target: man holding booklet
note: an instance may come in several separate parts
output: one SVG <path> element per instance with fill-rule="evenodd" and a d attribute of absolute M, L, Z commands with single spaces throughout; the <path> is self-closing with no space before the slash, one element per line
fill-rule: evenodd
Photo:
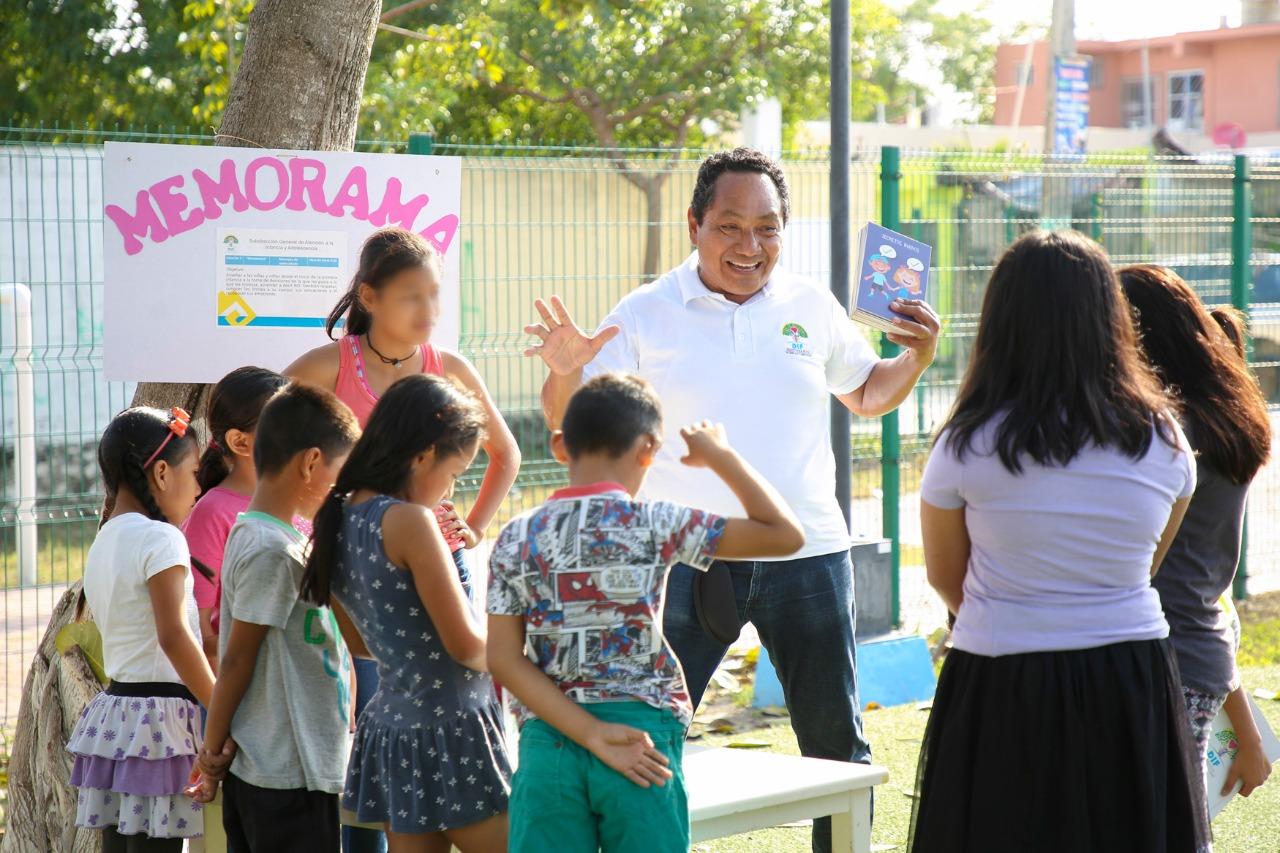
<path fill-rule="evenodd" d="M 580 330 L 559 298 L 535 303 L 543 323 L 525 328 L 541 341 L 525 353 L 540 356 L 551 371 L 541 393 L 548 426 L 557 430 L 570 394 L 587 379 L 608 372 L 634 373 L 653 383 L 665 410 L 664 437 L 643 491 L 646 499 L 673 500 L 727 516 L 743 513 L 732 493 L 707 469 L 681 465 L 680 427 L 706 419 L 723 423 L 736 449 L 782 494 L 805 528 L 805 546 L 784 559 L 715 563 L 707 574 L 677 564 L 667 584 L 663 631 L 681 663 L 694 707 L 742 624 L 752 621 L 777 668 L 801 751 L 805 756 L 869 763 L 871 750 L 863 736 L 856 678 L 854 593 L 849 531 L 835 497 L 835 465 L 830 443 L 829 394 L 861 417 L 878 417 L 901 405 L 934 358 L 941 320 L 923 299 L 892 297 L 889 340 L 905 348 L 896 358 L 881 359 L 826 286 L 777 269 L 789 214 L 789 193 L 781 167 L 761 153 L 741 148 L 709 156 L 701 165 L 688 214 L 689 236 L 696 250 L 682 265 L 624 297 L 593 336 Z M 830 819 L 814 821 L 814 850 L 830 850 Z"/>

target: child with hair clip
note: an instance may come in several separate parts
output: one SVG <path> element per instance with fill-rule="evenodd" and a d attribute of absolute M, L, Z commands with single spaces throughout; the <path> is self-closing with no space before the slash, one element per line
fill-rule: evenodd
<path fill-rule="evenodd" d="M 186 519 L 198 495 L 196 439 L 185 411 L 135 407 L 118 414 L 109 424 L 99 444 L 98 458 L 112 510 L 86 555 L 83 594 L 102 635 L 104 668 L 111 685 L 87 706 L 73 730 L 66 749 L 75 757 L 70 782 L 78 789 L 76 825 L 102 828 L 104 853 L 178 853 L 187 839 L 203 834 L 202 808 L 182 795 L 202 741 L 197 702 L 208 703 L 213 689 L 213 673 L 197 639 L 198 627 L 187 543 L 177 526 Z M 216 767 L 226 756 L 210 759 Z"/>
<path fill-rule="evenodd" d="M 450 378 L 473 394 L 482 407 L 486 430 L 482 448 L 489 459 L 483 480 L 465 521 L 449 499 L 433 508 L 463 584 L 470 584 L 463 550 L 474 548 L 503 503 L 517 475 L 521 451 L 475 367 L 462 355 L 438 348 L 429 341 L 439 317 L 443 259 L 438 250 L 418 234 L 392 226 L 372 233 L 364 244 L 349 289 L 330 312 L 325 329 L 330 339 L 341 324 L 344 337 L 305 353 L 283 371 L 289 376 L 331 390 L 353 410 L 362 428 L 366 426 L 375 405 L 393 384 L 406 376 L 426 374 Z M 377 669 L 371 660 L 356 659 L 356 711 L 359 715 L 378 687 Z M 349 829 L 344 840 L 353 853 L 380 853 L 386 847 L 367 830 Z"/>
<path fill-rule="evenodd" d="M 687 449 L 683 464 L 710 469 L 737 497 L 747 517 L 727 518 L 673 503 L 637 499 L 663 436 L 661 407 L 652 387 L 640 377 L 607 374 L 591 379 L 572 395 L 551 444 L 557 460 L 569 467 L 569 486 L 503 528 L 492 556 L 488 598 L 490 669 L 519 700 L 520 752 L 511 801 L 510 851 L 517 853 L 627 853 L 684 853 L 690 847 L 690 823 L 682 768 L 683 741 L 694 711 L 682 669 L 662 633 L 661 617 L 668 572 L 679 561 L 706 572 L 715 560 L 785 556 L 804 546 L 804 530 L 778 494 L 728 443 L 722 427 L 705 422 L 680 430 Z"/>
<path fill-rule="evenodd" d="M 458 575 L 433 512 L 470 465 L 484 439 L 485 411 L 475 398 L 445 379 L 415 374 L 393 385 L 379 402 L 315 521 L 314 542 L 302 588 L 303 599 L 347 613 L 354 629 L 346 637 L 355 654 L 376 658 L 380 686 L 358 721 L 342 804 L 362 823 L 382 823 L 392 852 L 448 849 L 451 843 L 465 853 L 505 850 L 509 770 L 498 702 L 485 665 L 485 629 L 472 612 L 466 580 Z"/>
<path fill-rule="evenodd" d="M 253 457 L 254 434 L 263 406 L 289 381 L 273 371 L 258 367 L 247 366 L 233 370 L 219 381 L 211 391 L 208 414 L 208 423 L 211 435 L 208 446 L 201 457 L 197 473 L 201 496 L 182 528 L 187 540 L 193 562 L 207 570 L 209 577 L 202 573 L 195 578 L 194 589 L 204 650 L 216 675 L 217 671 L 219 583 L 225 543 L 236 518 L 248 508 L 257 480 Z"/>

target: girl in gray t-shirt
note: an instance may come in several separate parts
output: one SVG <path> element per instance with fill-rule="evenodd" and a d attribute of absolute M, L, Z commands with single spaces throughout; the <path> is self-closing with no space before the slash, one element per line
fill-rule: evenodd
<path fill-rule="evenodd" d="M 1121 284 L 1134 311 L 1146 359 L 1177 397 L 1187 435 L 1197 454 L 1197 487 L 1177 535 L 1152 583 L 1159 595 L 1177 658 L 1190 725 L 1203 764 L 1214 718 L 1224 705 L 1241 745 L 1224 786 L 1224 794 L 1240 780 L 1245 795 L 1266 780 L 1270 770 L 1236 665 L 1237 634 L 1219 599 L 1230 591 L 1240 556 L 1245 505 L 1250 484 L 1270 453 L 1271 429 L 1265 401 L 1244 360 L 1243 329 L 1239 315 L 1230 309 L 1207 310 L 1191 288 L 1171 270 L 1144 264 L 1120 270 Z"/>

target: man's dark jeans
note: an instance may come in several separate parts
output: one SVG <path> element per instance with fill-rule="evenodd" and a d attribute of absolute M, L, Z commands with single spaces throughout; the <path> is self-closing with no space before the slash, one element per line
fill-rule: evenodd
<path fill-rule="evenodd" d="M 872 752 L 863 734 L 856 675 L 855 612 L 852 563 L 847 552 L 776 562 L 724 562 L 731 572 L 740 622 L 752 622 L 777 671 L 800 750 L 804 756 L 869 764 Z M 694 608 L 693 585 L 696 570 L 682 564 L 674 566 L 668 580 L 662 630 L 682 665 L 692 701 L 696 707 L 728 647 L 709 636 L 700 625 Z M 822 853 L 831 851 L 830 818 L 821 818 L 814 821 L 813 850 Z"/>

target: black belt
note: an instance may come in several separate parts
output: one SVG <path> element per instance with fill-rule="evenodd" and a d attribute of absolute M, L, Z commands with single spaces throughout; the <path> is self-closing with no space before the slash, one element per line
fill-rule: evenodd
<path fill-rule="evenodd" d="M 112 681 L 105 691 L 108 695 L 123 697 L 146 698 L 172 698 L 185 699 L 193 703 L 197 701 L 191 692 L 183 684 L 170 682 L 151 682 L 129 683 L 117 681 Z"/>

